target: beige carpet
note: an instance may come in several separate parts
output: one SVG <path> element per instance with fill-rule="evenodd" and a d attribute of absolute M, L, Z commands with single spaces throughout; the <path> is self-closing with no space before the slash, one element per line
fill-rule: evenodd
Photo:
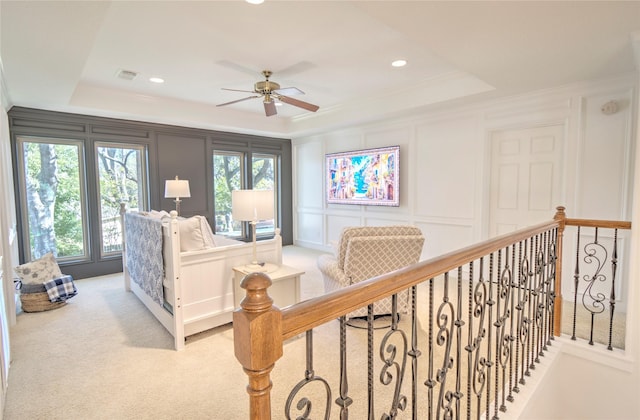
<path fill-rule="evenodd" d="M 121 274 L 76 281 L 79 292 L 66 306 L 53 311 L 40 313 L 19 313 L 17 325 L 11 330 L 12 359 L 4 418 L 8 420 L 28 419 L 248 419 L 248 399 L 245 389 L 247 379 L 233 354 L 233 329 L 228 325 L 190 337 L 183 352 L 172 351 L 173 339 L 133 294 L 123 291 Z M 272 396 L 274 420 L 284 418 L 284 407 L 289 390 L 305 375 L 305 340 L 300 336 L 285 343 L 285 354 L 272 374 L 274 385 Z M 366 418 L 366 331 L 348 327 L 349 396 L 355 400 L 350 409 L 350 419 Z M 332 388 L 332 418 L 339 418 L 337 408 L 333 401 L 337 398 L 339 355 L 337 336 L 338 322 L 334 321 L 314 330 L 314 360 L 316 373 L 325 376 Z M 314 264 L 320 252 L 297 247 L 284 247 L 284 263 L 306 269 L 302 279 L 301 295 L 304 299 L 323 294 L 322 277 Z M 376 418 L 380 417 L 391 394 L 389 387 L 376 386 Z M 307 389 L 300 396 L 317 395 L 325 392 L 319 382 Z M 426 353 L 421 359 L 420 384 L 426 379 Z M 381 364 L 377 352 L 374 382 L 378 383 Z M 374 339 L 378 344 L 386 330 L 378 330 Z M 408 332 L 408 317 L 403 317 L 400 326 Z M 423 332 L 419 338 L 421 348 L 426 344 L 426 339 Z M 420 301 L 426 303 L 426 292 L 422 287 Z M 403 385 L 406 395 L 410 385 L 408 377 Z M 407 412 L 397 418 L 408 418 Z"/>

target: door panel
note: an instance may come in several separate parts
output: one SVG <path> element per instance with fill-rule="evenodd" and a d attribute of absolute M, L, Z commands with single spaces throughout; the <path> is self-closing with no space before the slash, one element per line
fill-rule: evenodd
<path fill-rule="evenodd" d="M 553 215 L 555 207 L 560 203 L 561 165 L 564 130 L 562 125 L 549 126 L 523 129 L 496 131 L 491 134 L 491 174 L 489 235 L 493 236 L 508 233 L 514 230 L 547 220 Z"/>

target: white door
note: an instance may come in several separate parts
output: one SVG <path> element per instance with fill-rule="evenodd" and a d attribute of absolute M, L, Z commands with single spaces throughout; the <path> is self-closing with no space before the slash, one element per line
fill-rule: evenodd
<path fill-rule="evenodd" d="M 501 235 L 524 227 L 551 219 L 555 212 L 555 207 L 562 204 L 560 200 L 562 147 L 564 142 L 564 127 L 559 125 L 499 131 L 493 132 L 491 136 L 492 153 L 490 199 L 489 236 Z"/>

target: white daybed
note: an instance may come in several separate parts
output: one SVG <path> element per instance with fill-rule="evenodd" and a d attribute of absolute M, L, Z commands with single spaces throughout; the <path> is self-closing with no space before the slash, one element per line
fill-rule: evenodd
<path fill-rule="evenodd" d="M 219 235 L 213 235 L 204 217 L 198 216 L 186 219 L 178 218 L 176 212 L 172 211 L 170 217 L 157 217 L 158 212 L 126 212 L 123 207 L 121 214 L 123 237 L 123 265 L 125 289 L 134 293 L 174 337 L 176 350 L 184 349 L 185 337 L 221 325 L 231 322 L 234 308 L 233 267 L 251 262 L 253 250 L 252 244 L 229 239 Z M 260 261 L 278 264 L 282 263 L 282 244 L 278 230 L 273 239 L 257 241 L 257 256 Z M 194 228 L 198 224 L 202 230 Z M 197 246 L 203 242 L 205 246 Z"/>

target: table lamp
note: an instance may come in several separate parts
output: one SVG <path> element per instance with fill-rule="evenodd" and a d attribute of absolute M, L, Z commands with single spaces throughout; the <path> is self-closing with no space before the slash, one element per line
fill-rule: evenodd
<path fill-rule="evenodd" d="M 180 198 L 190 198 L 189 180 L 180 180 L 177 175 L 174 180 L 166 180 L 165 185 L 165 198 L 174 198 L 176 205 L 176 211 L 179 215 L 180 211 Z"/>
<path fill-rule="evenodd" d="M 274 218 L 274 192 L 271 190 L 234 190 L 232 193 L 232 216 L 234 220 L 251 222 L 252 230 L 252 243 L 253 247 L 251 264 L 247 264 L 247 269 L 254 271 L 266 271 L 265 264 L 258 262 L 257 258 L 256 241 L 256 226 L 259 221 L 266 220 L 270 220 Z"/>

